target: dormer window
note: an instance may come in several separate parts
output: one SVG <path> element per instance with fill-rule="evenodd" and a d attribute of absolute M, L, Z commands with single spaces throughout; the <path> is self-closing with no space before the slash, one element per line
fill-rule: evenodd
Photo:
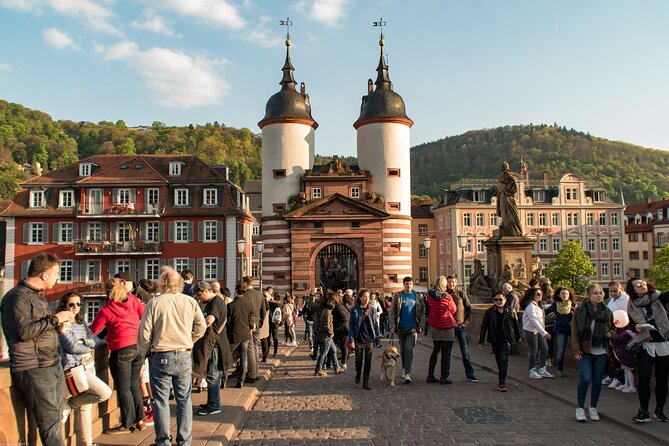
<path fill-rule="evenodd" d="M 604 191 L 594 191 L 593 194 L 593 202 L 600 203 L 606 202 L 605 201 L 606 195 Z"/>
<path fill-rule="evenodd" d="M 174 202 L 175 206 L 182 207 L 188 206 L 189 201 L 189 197 L 188 194 L 189 190 L 187 188 L 184 188 L 180 189 L 176 189 L 175 191 Z"/>
<path fill-rule="evenodd" d="M 312 190 L 312 198 L 314 199 L 318 199 L 322 197 L 322 189 L 319 187 L 314 187 Z"/>
<path fill-rule="evenodd" d="M 72 208 L 74 205 L 74 192 L 70 190 L 65 190 L 67 191 L 60 191 L 59 202 L 59 207 L 64 208 Z"/>
<path fill-rule="evenodd" d="M 79 176 L 83 177 L 87 177 L 91 175 L 92 170 L 92 166 L 91 163 L 81 163 L 79 166 Z"/>
<path fill-rule="evenodd" d="M 205 206 L 216 206 L 218 202 L 217 197 L 217 189 L 213 188 L 206 188 L 208 189 L 204 189 L 204 198 L 203 202 Z"/>
<path fill-rule="evenodd" d="M 45 192 L 42 190 L 36 190 L 30 192 L 30 208 L 44 208 L 45 206 Z"/>
<path fill-rule="evenodd" d="M 182 166 L 182 162 L 170 162 L 169 165 L 169 175 L 172 176 L 177 176 L 181 175 Z"/>
<path fill-rule="evenodd" d="M 536 203 L 541 203 L 545 202 L 546 198 L 545 197 L 545 191 L 543 190 L 536 190 L 532 191 L 533 201 Z"/>
<path fill-rule="evenodd" d="M 472 191 L 473 198 L 473 201 L 479 203 L 483 203 L 485 200 L 485 191 L 479 190 L 476 190 Z"/>

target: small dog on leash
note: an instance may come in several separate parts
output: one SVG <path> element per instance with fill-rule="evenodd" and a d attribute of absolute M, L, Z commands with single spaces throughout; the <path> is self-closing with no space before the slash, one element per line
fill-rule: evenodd
<path fill-rule="evenodd" d="M 390 386 L 393 387 L 395 386 L 395 371 L 397 362 L 400 356 L 398 349 L 394 346 L 391 345 L 383 350 L 381 357 L 381 374 L 380 379 L 383 380 L 384 378 L 390 382 Z"/>

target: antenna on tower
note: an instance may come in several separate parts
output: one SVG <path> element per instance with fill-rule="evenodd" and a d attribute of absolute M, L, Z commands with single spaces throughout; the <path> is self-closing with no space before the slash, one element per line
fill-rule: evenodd
<path fill-rule="evenodd" d="M 285 26 L 286 28 L 286 40 L 289 40 L 290 38 L 289 32 L 289 28 L 293 26 L 293 23 L 288 16 L 286 20 L 281 20 L 280 22 L 280 26 Z"/>

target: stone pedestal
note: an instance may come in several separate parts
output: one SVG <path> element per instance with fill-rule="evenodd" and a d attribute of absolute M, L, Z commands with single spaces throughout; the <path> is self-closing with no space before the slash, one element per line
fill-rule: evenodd
<path fill-rule="evenodd" d="M 511 283 L 516 290 L 523 291 L 528 288 L 528 283 L 531 277 L 531 267 L 532 261 L 531 248 L 535 240 L 525 237 L 514 237 L 506 236 L 496 237 L 494 236 L 488 240 L 483 242 L 487 249 L 487 259 L 488 263 L 487 267 L 488 277 L 494 277 L 497 283 L 497 288 L 501 290 L 501 285 L 505 282 Z"/>

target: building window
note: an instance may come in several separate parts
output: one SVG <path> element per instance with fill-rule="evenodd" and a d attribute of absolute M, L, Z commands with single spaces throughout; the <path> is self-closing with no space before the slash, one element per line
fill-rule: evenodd
<path fill-rule="evenodd" d="M 620 239 L 616 237 L 612 238 L 612 251 L 617 252 L 621 251 L 620 250 Z"/>
<path fill-rule="evenodd" d="M 169 175 L 172 176 L 177 176 L 181 175 L 182 162 L 170 162 L 169 165 Z"/>
<path fill-rule="evenodd" d="M 252 235 L 255 236 L 259 236 L 260 234 L 260 226 L 255 224 L 253 225 L 252 226 Z"/>
<path fill-rule="evenodd" d="M 648 234 L 646 233 L 642 233 L 642 240 L 643 242 L 647 242 L 648 240 Z"/>
<path fill-rule="evenodd" d="M 485 202 L 485 191 L 478 190 L 474 190 L 473 193 L 473 201 L 477 203 L 481 203 Z"/>
<path fill-rule="evenodd" d="M 217 234 L 218 222 L 216 221 L 203 221 L 203 242 L 216 242 L 218 239 L 218 232 Z"/>
<path fill-rule="evenodd" d="M 536 203 L 541 203 L 545 202 L 545 191 L 543 190 L 536 190 L 532 192 L 533 197 L 533 201 Z"/>
<path fill-rule="evenodd" d="M 648 260 L 649 258 L 649 252 L 647 251 L 643 251 L 642 254 L 643 254 L 642 256 L 643 260 Z"/>
<path fill-rule="evenodd" d="M 446 245 L 446 253 L 450 254 L 451 252 L 451 242 L 450 240 L 446 240 L 445 247 Z"/>
<path fill-rule="evenodd" d="M 61 260 L 60 267 L 60 272 L 59 281 L 63 283 L 71 283 L 73 280 L 73 260 Z"/>
<path fill-rule="evenodd" d="M 392 242 L 388 243 L 388 251 L 391 252 L 400 252 L 401 248 L 401 243 L 397 242 Z"/>
<path fill-rule="evenodd" d="M 641 277 L 640 269 L 630 269 L 631 274 L 629 275 L 636 277 Z"/>
<path fill-rule="evenodd" d="M 388 205 L 388 210 L 391 211 L 400 211 L 401 209 L 400 202 L 389 202 Z"/>
<path fill-rule="evenodd" d="M 126 273 L 130 274 L 131 272 L 130 264 L 130 260 L 124 259 L 118 259 L 120 260 L 116 260 L 116 270 L 113 274 L 120 273 Z"/>
<path fill-rule="evenodd" d="M 190 263 L 188 258 L 175 258 L 174 261 L 174 269 L 179 272 L 181 272 L 185 270 L 190 269 L 189 263 Z"/>
<path fill-rule="evenodd" d="M 424 281 L 428 279 L 428 274 L 427 267 L 419 267 L 419 280 Z"/>
<path fill-rule="evenodd" d="M 539 216 L 539 226 L 547 226 L 547 214 L 545 213 L 540 213 Z"/>
<path fill-rule="evenodd" d="M 358 187 L 352 187 L 350 190 L 350 197 L 355 199 L 359 199 L 360 197 L 360 188 Z"/>
<path fill-rule="evenodd" d="M 560 214 L 558 213 L 552 213 L 552 226 L 560 226 Z"/>
<path fill-rule="evenodd" d="M 217 196 L 218 190 L 214 188 L 206 188 L 208 189 L 204 189 L 204 205 L 207 206 L 216 206 L 218 202 Z"/>
<path fill-rule="evenodd" d="M 273 203 L 273 212 L 276 213 L 282 213 L 286 211 L 286 207 L 285 203 Z"/>
<path fill-rule="evenodd" d="M 100 260 L 90 260 L 86 262 L 86 282 L 91 283 L 95 283 L 100 282 Z"/>
<path fill-rule="evenodd" d="M 485 214 L 481 213 L 477 213 L 476 216 L 476 225 L 479 227 L 484 227 L 485 225 Z"/>
<path fill-rule="evenodd" d="M 450 229 L 451 225 L 450 215 L 446 215 L 444 224 L 445 224 L 446 229 Z"/>
<path fill-rule="evenodd" d="M 468 239 L 467 242 L 465 249 L 466 252 L 471 253 L 473 250 L 473 244 L 471 239 Z"/>
<path fill-rule="evenodd" d="M 640 256 L 639 251 L 631 251 L 629 252 L 630 260 L 639 260 Z"/>
<path fill-rule="evenodd" d="M 599 225 L 602 226 L 606 226 L 607 224 L 607 214 L 605 213 L 600 213 L 599 216 Z"/>
<path fill-rule="evenodd" d="M 622 269 L 621 268 L 621 264 L 618 262 L 614 262 L 613 265 L 613 273 L 614 277 L 620 277 Z"/>
<path fill-rule="evenodd" d="M 312 190 L 312 197 L 313 199 L 317 199 L 322 198 L 322 189 L 319 187 L 314 187 Z"/>
<path fill-rule="evenodd" d="M 72 191 L 61 191 L 60 194 L 59 202 L 59 206 L 62 208 L 72 208 L 74 205 L 74 192 Z"/>
<path fill-rule="evenodd" d="M 83 177 L 87 177 L 91 175 L 91 164 L 89 163 L 81 163 L 79 166 L 79 176 Z"/>
<path fill-rule="evenodd" d="M 64 243 L 72 243 L 74 238 L 73 229 L 73 223 L 63 222 L 59 224 L 58 238 L 57 242 Z"/>
<path fill-rule="evenodd" d="M 611 225 L 614 226 L 618 226 L 619 224 L 619 214 L 617 213 L 611 213 Z"/>
<path fill-rule="evenodd" d="M 154 213 L 158 211 L 159 203 L 159 189 L 155 188 L 148 188 L 147 191 L 147 203 L 149 206 L 148 212 L 149 211 Z"/>
<path fill-rule="evenodd" d="M 388 168 L 387 171 L 387 176 L 395 176 L 399 177 L 400 175 L 400 169 L 396 168 Z"/>
<path fill-rule="evenodd" d="M 184 207 L 184 206 L 188 206 L 189 198 L 189 190 L 184 188 L 180 189 L 176 189 L 175 192 L 175 206 Z"/>
<path fill-rule="evenodd" d="M 126 205 L 131 203 L 131 190 L 129 189 L 118 189 L 114 192 L 116 192 L 116 200 L 115 204 L 122 205 Z"/>
<path fill-rule="evenodd" d="M 100 310 L 101 306 L 100 301 L 90 301 L 88 300 L 84 302 L 85 308 L 85 316 L 87 324 L 91 324 L 97 315 Z"/>
<path fill-rule="evenodd" d="M 160 229 L 159 222 L 146 222 L 146 230 L 145 241 L 156 242 L 160 241 Z"/>
<path fill-rule="evenodd" d="M 203 258 L 203 280 L 217 280 L 217 272 L 218 258 Z"/>
<path fill-rule="evenodd" d="M 97 222 L 88 223 L 86 236 L 89 242 L 102 242 L 102 228 L 101 223 Z"/>
<path fill-rule="evenodd" d="M 117 228 L 116 240 L 119 242 L 129 242 L 131 239 L 131 228 L 129 223 L 123 222 L 119 222 Z"/>
<path fill-rule="evenodd" d="M 548 248 L 548 240 L 545 238 L 540 238 L 539 241 L 539 251 L 542 252 L 547 252 Z"/>
<path fill-rule="evenodd" d="M 443 230 L 443 215 L 440 214 L 439 217 L 438 222 L 438 226 L 439 230 Z"/>
<path fill-rule="evenodd" d="M 533 213 L 528 213 L 526 216 L 527 226 L 535 226 L 535 214 Z"/>
<path fill-rule="evenodd" d="M 600 251 L 603 252 L 607 252 L 608 250 L 608 239 L 604 238 L 600 239 Z"/>
<path fill-rule="evenodd" d="M 485 252 L 485 248 L 483 242 L 483 240 L 477 240 L 477 252 L 480 253 Z"/>
<path fill-rule="evenodd" d="M 441 240 L 440 238 L 439 243 L 439 254 L 443 254 L 444 240 Z"/>
<path fill-rule="evenodd" d="M 398 278 L 397 274 L 389 274 L 388 277 L 389 282 L 392 283 L 398 283 Z"/>
<path fill-rule="evenodd" d="M 322 229 L 323 227 L 323 222 L 314 222 L 313 225 L 314 228 L 317 229 Z"/>
<path fill-rule="evenodd" d="M 470 213 L 464 213 L 463 216 L 463 226 L 467 227 L 471 227 L 472 225 L 472 214 Z"/>
<path fill-rule="evenodd" d="M 588 213 L 586 216 L 586 225 L 589 226 L 594 226 L 595 224 L 595 217 L 594 213 Z"/>
<path fill-rule="evenodd" d="M 45 206 L 45 196 L 44 191 L 31 191 L 30 194 L 30 207 L 33 208 L 44 208 Z"/>
<path fill-rule="evenodd" d="M 467 279 L 471 276 L 472 272 L 472 265 L 470 264 L 465 264 L 464 271 L 464 275 L 466 280 Z"/>
<path fill-rule="evenodd" d="M 497 214 L 494 214 L 494 213 L 490 215 L 490 225 L 494 227 L 497 226 L 498 226 L 498 218 Z"/>
<path fill-rule="evenodd" d="M 601 266 L 601 276 L 605 277 L 609 276 L 609 264 L 607 263 L 603 263 L 599 266 Z"/>
<path fill-rule="evenodd" d="M 419 257 L 422 258 L 427 258 L 427 250 L 423 244 L 420 244 L 419 247 Z"/>
<path fill-rule="evenodd" d="M 593 191 L 593 201 L 596 203 L 601 203 L 605 202 L 606 196 L 605 192 L 603 191 Z"/>
<path fill-rule="evenodd" d="M 160 261 L 157 259 L 147 259 L 145 265 L 145 275 L 148 280 L 156 280 L 159 278 L 160 270 Z"/>
<path fill-rule="evenodd" d="M 427 224 L 419 224 L 418 226 L 418 230 L 419 236 L 427 236 L 428 231 L 427 228 Z"/>
<path fill-rule="evenodd" d="M 555 252 L 559 252 L 561 248 L 561 240 L 556 238 L 552 239 L 552 251 Z"/>
<path fill-rule="evenodd" d="M 596 250 L 596 241 L 594 238 L 590 238 L 587 240 L 588 246 L 588 251 L 593 252 Z"/>
<path fill-rule="evenodd" d="M 282 281 L 286 279 L 285 273 L 275 273 L 273 277 L 274 277 L 274 280 L 278 281 Z"/>
<path fill-rule="evenodd" d="M 259 270 L 258 265 L 252 265 L 251 272 L 252 277 L 259 277 Z"/>
<path fill-rule="evenodd" d="M 639 238 L 637 233 L 633 233 L 628 235 L 628 238 L 630 242 L 638 242 Z"/>
<path fill-rule="evenodd" d="M 188 226 L 189 221 L 176 221 L 174 226 L 175 230 L 175 239 L 174 237 L 175 242 L 181 242 L 181 243 L 189 241 Z"/>
<path fill-rule="evenodd" d="M 29 223 L 28 243 L 41 244 L 45 243 L 45 228 L 43 223 Z"/>
<path fill-rule="evenodd" d="M 567 225 L 570 226 L 578 226 L 579 222 L 579 214 L 577 213 L 568 213 L 567 216 Z"/>
<path fill-rule="evenodd" d="M 565 191 L 565 199 L 568 201 L 573 201 L 577 200 L 577 189 L 575 188 L 566 188 Z"/>
<path fill-rule="evenodd" d="M 284 169 L 273 169 L 273 178 L 285 178 L 286 176 L 286 170 Z"/>

